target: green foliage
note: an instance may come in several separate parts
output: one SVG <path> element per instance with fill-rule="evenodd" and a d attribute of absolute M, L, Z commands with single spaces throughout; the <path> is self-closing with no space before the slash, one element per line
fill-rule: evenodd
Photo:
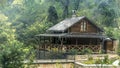
<path fill-rule="evenodd" d="M 67 53 L 71 55 L 75 55 L 78 54 L 82 55 L 87 54 L 92 54 L 93 51 L 90 49 L 86 48 L 81 51 L 76 50 L 78 49 L 74 49 L 68 50 L 68 52 Z"/>
<path fill-rule="evenodd" d="M 52 52 L 51 54 L 50 52 L 49 58 L 52 59 L 66 59 L 66 56 L 64 52 Z"/>
<path fill-rule="evenodd" d="M 108 55 L 104 57 L 103 62 L 105 63 L 109 63 Z"/>
<path fill-rule="evenodd" d="M 83 63 L 87 64 L 94 64 L 95 61 L 91 55 L 89 58 L 88 56 L 88 60 Z"/>
<path fill-rule="evenodd" d="M 91 20 L 100 26 L 100 27 L 104 27 L 106 33 L 104 33 L 110 37 L 114 37 L 118 39 L 120 38 L 120 7 L 119 0 L 111 1 L 113 0 L 0 0 L 0 44 L 1 46 L 6 45 L 7 48 L 8 44 L 8 43 L 13 41 L 14 40 L 18 40 L 22 42 L 22 43 L 19 43 L 20 46 L 23 42 L 26 46 L 36 45 L 35 35 L 42 33 L 44 33 L 50 26 L 55 24 L 63 19 L 67 17 L 71 17 L 72 13 L 71 11 L 74 9 L 77 10 L 77 16 L 85 16 L 91 19 L 93 19 Z M 81 51 L 81 54 L 87 54 L 92 52 L 91 50 L 87 49 Z M 52 13 L 47 11 L 50 10 L 51 12 L 50 7 L 50 6 L 54 6 L 54 8 L 52 8 Z M 71 54 L 75 54 L 78 52 L 73 50 L 74 51 L 71 51 L 70 50 Z M 48 18 L 52 18 L 50 20 L 46 19 Z M 10 52 L 12 50 L 11 48 Z M 11 45 L 12 47 L 12 44 Z M 19 50 L 19 47 L 18 48 Z"/>
<path fill-rule="evenodd" d="M 60 63 L 56 63 L 56 67 L 59 68 L 63 68 L 62 64 Z"/>
<path fill-rule="evenodd" d="M 120 37 L 119 30 L 120 22 L 119 24 L 120 13 L 119 6 L 120 8 L 119 1 L 119 0 L 112 1 L 110 0 L 100 0 L 102 1 L 96 0 L 83 0 L 85 1 L 79 0 L 5 0 L 1 0 L 0 3 L 0 8 L 1 6 L 0 14 L 2 14 L 6 16 L 7 22 L 10 22 L 16 31 L 17 37 L 17 39 L 21 41 L 29 42 L 29 37 L 33 37 L 34 34 L 44 33 L 42 32 L 46 30 L 46 28 L 40 28 L 38 27 L 33 29 L 34 26 L 37 25 L 42 25 L 45 27 L 47 27 L 50 25 L 47 25 L 53 23 L 53 25 L 65 18 L 67 17 L 71 17 L 72 13 L 72 10 L 77 10 L 77 16 L 86 16 L 92 20 L 94 22 L 100 26 L 105 27 L 105 29 L 106 35 L 111 36 L 115 36 L 113 37 L 118 38 Z M 1 38 L 1 39 L 6 40 L 3 35 Z M 41 23 L 44 21 L 46 21 L 46 24 Z M 1 18 L 0 20 L 5 18 L 0 16 Z M 51 5 L 54 8 L 50 8 Z M 33 31 L 33 34 L 29 33 Z M 113 29 L 117 29 L 117 31 L 115 30 Z M 28 36 L 23 36 L 26 35 Z M 112 31 L 111 29 L 112 27 Z M 46 19 L 47 18 L 49 19 Z"/>
<path fill-rule="evenodd" d="M 70 49 L 72 50 L 68 50 L 68 54 L 73 55 L 74 55 L 78 54 L 78 50 L 74 49 Z"/>
<path fill-rule="evenodd" d="M 84 64 L 94 64 L 94 60 L 88 60 L 90 61 L 85 61 Z"/>
<path fill-rule="evenodd" d="M 82 50 L 81 53 L 82 54 L 92 54 L 93 51 L 90 49 L 86 48 Z"/>
<path fill-rule="evenodd" d="M 91 57 L 89 57 L 87 61 L 83 62 L 86 64 L 111 64 L 117 59 L 109 59 L 107 54 L 105 57 L 104 55 L 104 59 L 99 59 L 101 58 L 95 59 L 94 59 Z"/>
<path fill-rule="evenodd" d="M 120 56 L 120 45 L 118 47 L 117 53 Z M 120 43 L 119 43 L 120 44 Z"/>
<path fill-rule="evenodd" d="M 120 61 L 119 64 L 120 66 Z"/>
<path fill-rule="evenodd" d="M 14 41 L 9 41 L 4 44 L 1 44 L 0 47 L 1 51 L 0 49 L 0 63 L 2 68 L 23 68 L 24 66 L 25 65 L 29 65 L 27 64 L 31 63 L 34 58 L 34 53 L 33 55 L 34 52 L 31 47 L 25 47 L 24 44 L 16 40 L 12 40 Z M 26 64 L 24 64 L 25 59 L 26 60 L 28 60 L 30 61 Z"/>
<path fill-rule="evenodd" d="M 24 37 L 19 36 L 19 40 L 20 38 L 22 42 L 23 41 L 25 44 L 29 45 L 32 44 L 36 44 L 35 34 L 36 35 L 40 33 L 44 33 L 52 24 L 53 23 L 49 23 L 45 20 L 41 21 L 43 22 L 36 22 L 32 25 L 26 28 L 21 35 Z M 30 44 L 30 42 L 31 42 L 31 43 Z"/>
<path fill-rule="evenodd" d="M 53 22 L 51 23 L 56 24 L 58 19 L 57 11 L 56 10 L 54 6 L 50 6 L 48 10 L 49 15 L 48 16 L 48 21 Z"/>
<path fill-rule="evenodd" d="M 56 0 L 56 2 L 60 3 L 62 6 L 61 10 L 62 8 L 62 18 L 67 18 L 69 15 L 69 8 L 70 0 Z"/>
<path fill-rule="evenodd" d="M 115 27 L 116 23 L 117 24 L 114 19 L 116 18 L 116 14 L 113 6 L 115 3 L 115 2 L 106 1 L 102 1 L 98 6 L 97 11 L 98 9 L 98 13 L 100 13 L 100 17 L 101 15 L 103 19 L 101 23 L 102 24 L 103 24 L 107 27 Z"/>
<path fill-rule="evenodd" d="M 1 48 L 0 53 L 0 63 L 2 66 L 2 68 L 18 68 L 19 66 L 19 68 L 23 67 L 23 60 L 25 59 L 25 55 L 28 53 L 26 53 L 28 49 L 23 48 L 23 44 L 17 41 L 12 41 L 14 42 L 8 42 L 5 44 L 0 45 L 0 50 Z"/>
<path fill-rule="evenodd" d="M 101 59 L 97 59 L 95 62 L 95 64 L 103 64 Z"/>
<path fill-rule="evenodd" d="M 89 55 L 88 60 L 93 60 L 93 58 L 94 57 L 90 56 Z"/>
<path fill-rule="evenodd" d="M 15 28 L 14 30 L 11 26 L 11 24 L 12 23 L 8 22 L 7 23 L 8 17 L 1 13 L 0 16 L 1 17 L 3 18 L 0 20 L 0 41 L 1 39 L 0 44 L 6 43 L 6 41 L 10 41 L 16 38 L 14 37 L 15 35 L 14 36 Z M 6 29 L 6 27 L 7 27 L 7 28 Z"/>
<path fill-rule="evenodd" d="M 114 31 L 113 33 L 114 29 L 109 27 L 108 28 L 104 28 L 106 31 L 106 35 L 109 37 L 114 37 Z"/>
<path fill-rule="evenodd" d="M 16 39 L 16 33 L 15 35 L 16 29 L 14 28 L 13 27 L 11 22 L 9 22 L 9 16 L 8 18 L 5 14 L 1 13 L 0 12 L 0 17 L 2 17 L 2 19 L 0 21 L 0 41 L 1 39 L 0 44 L 0 63 L 2 68 L 18 68 L 19 66 L 19 68 L 23 67 L 24 64 L 23 63 L 24 59 L 25 61 L 26 56 L 29 52 L 29 47 L 26 48 L 23 43 L 22 43 L 17 40 Z"/>

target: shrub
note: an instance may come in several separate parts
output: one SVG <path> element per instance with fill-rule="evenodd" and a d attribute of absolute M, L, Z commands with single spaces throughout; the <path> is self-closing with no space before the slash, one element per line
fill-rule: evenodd
<path fill-rule="evenodd" d="M 82 50 L 81 53 L 82 54 L 92 54 L 92 50 L 87 48 L 86 48 Z"/>
<path fill-rule="evenodd" d="M 117 51 L 117 53 L 120 57 L 120 44 Z"/>
<path fill-rule="evenodd" d="M 68 50 L 68 54 L 73 55 L 74 55 L 78 54 L 78 50 L 76 49 L 70 49 L 72 50 Z"/>
<path fill-rule="evenodd" d="M 110 60 L 108 59 L 108 55 L 106 56 L 104 56 L 103 63 L 108 64 L 109 64 Z"/>
<path fill-rule="evenodd" d="M 89 60 L 87 61 L 83 62 L 86 64 L 94 64 L 94 60 Z"/>
<path fill-rule="evenodd" d="M 91 56 L 87 58 L 89 59 L 87 60 L 93 60 L 93 57 Z"/>
<path fill-rule="evenodd" d="M 95 62 L 95 64 L 102 64 L 102 60 L 101 59 L 97 59 Z"/>
<path fill-rule="evenodd" d="M 14 42 L 9 42 L 3 45 L 3 43 L 0 47 L 0 63 L 2 67 L 3 68 L 19 68 L 23 67 L 24 63 L 23 65 L 23 61 L 24 61 L 26 57 L 24 56 L 28 53 L 26 52 L 29 52 L 29 49 L 25 49 L 23 46 L 23 44 L 17 41 L 12 41 Z"/>
<path fill-rule="evenodd" d="M 65 59 L 66 57 L 65 53 L 61 52 L 54 52 L 50 53 L 50 55 L 48 57 L 48 58 L 53 59 Z"/>

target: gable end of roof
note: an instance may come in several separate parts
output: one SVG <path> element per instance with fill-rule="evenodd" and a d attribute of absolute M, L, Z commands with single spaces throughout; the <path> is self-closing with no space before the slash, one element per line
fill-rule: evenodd
<path fill-rule="evenodd" d="M 102 29 L 99 27 L 94 23 L 86 17 L 84 16 L 80 17 L 75 17 L 66 19 L 58 23 L 47 30 L 47 31 L 51 31 L 52 33 L 52 31 L 63 32 L 67 29 L 69 28 L 80 21 L 80 20 L 85 19 L 90 22 L 93 26 L 102 32 L 104 32 L 103 29 Z"/>

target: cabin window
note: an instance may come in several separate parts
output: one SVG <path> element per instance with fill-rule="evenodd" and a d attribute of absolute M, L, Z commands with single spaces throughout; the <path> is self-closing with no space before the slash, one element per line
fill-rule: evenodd
<path fill-rule="evenodd" d="M 87 23 L 84 21 L 82 21 L 81 24 L 81 31 L 86 31 L 87 29 Z"/>

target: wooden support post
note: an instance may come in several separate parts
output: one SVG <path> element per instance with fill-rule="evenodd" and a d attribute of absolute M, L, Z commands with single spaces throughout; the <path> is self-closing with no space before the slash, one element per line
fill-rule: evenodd
<path fill-rule="evenodd" d="M 63 43 L 63 37 L 61 37 L 61 49 L 60 47 L 61 51 L 62 53 Z"/>
<path fill-rule="evenodd" d="M 83 45 L 83 51 L 85 49 L 85 45 Z"/>
<path fill-rule="evenodd" d="M 76 45 L 78 45 L 78 39 L 76 37 Z"/>
<path fill-rule="evenodd" d="M 101 47 L 102 53 L 105 53 L 104 44 L 105 43 L 105 39 L 103 37 L 102 40 L 102 46 Z"/>
<path fill-rule="evenodd" d="M 77 44 L 77 37 L 76 40 L 75 39 L 76 42 L 76 46 Z"/>
<path fill-rule="evenodd" d="M 43 41 L 44 45 L 44 60 L 45 58 L 45 36 L 44 39 L 44 43 Z"/>
<path fill-rule="evenodd" d="M 49 44 L 50 42 L 49 47 L 50 45 L 50 50 L 51 52 L 51 41 L 52 41 L 50 36 L 49 40 L 50 38 Z"/>
<path fill-rule="evenodd" d="M 79 50 L 78 45 L 78 39 L 76 37 L 76 44 L 74 48 L 75 50 Z M 77 45 L 77 49 L 76 47 Z"/>

